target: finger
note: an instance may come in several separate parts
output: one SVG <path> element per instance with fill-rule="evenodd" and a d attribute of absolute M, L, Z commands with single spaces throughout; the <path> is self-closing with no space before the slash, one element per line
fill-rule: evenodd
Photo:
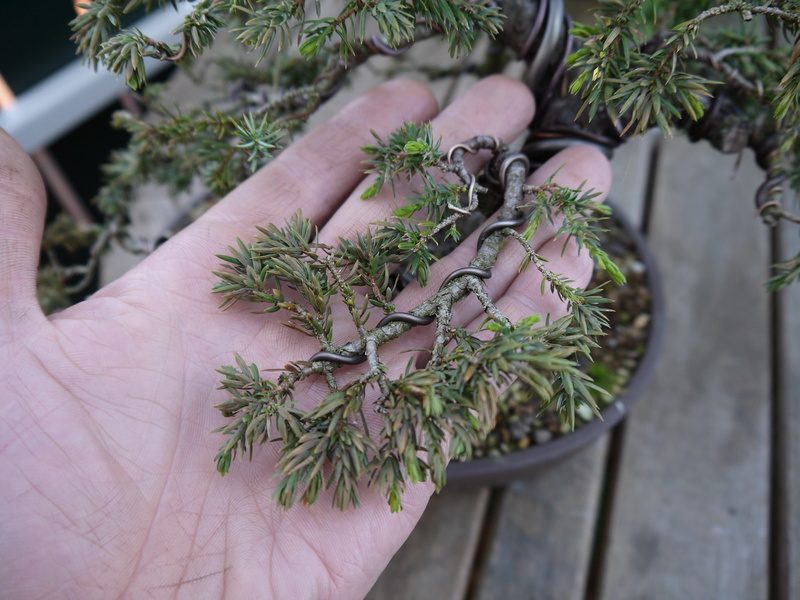
<path fill-rule="evenodd" d="M 41 314 L 36 303 L 36 274 L 46 209 L 46 194 L 44 185 L 37 169 L 26 153 L 8 133 L 0 128 L 0 301 L 3 317 L 13 324 L 24 314 L 31 312 Z"/>
<path fill-rule="evenodd" d="M 299 209 L 317 224 L 323 223 L 362 178 L 364 155 L 360 148 L 374 139 L 371 130 L 383 136 L 404 121 L 421 121 L 431 119 L 438 110 L 435 98 L 425 86 L 411 81 L 395 80 L 378 86 L 349 103 L 333 118 L 292 145 L 277 158 L 235 189 L 198 221 L 199 227 L 211 223 L 215 228 L 228 230 L 240 235 L 254 229 L 254 225 L 273 222 L 280 224 Z"/>
<path fill-rule="evenodd" d="M 446 108 L 432 122 L 434 139 L 442 138 L 440 148 L 446 152 L 453 145 L 479 135 L 492 135 L 506 142 L 513 141 L 528 125 L 533 117 L 534 103 L 529 89 L 518 81 L 504 76 L 493 76 L 481 80 Z M 353 239 L 357 233 L 364 233 L 371 224 L 386 219 L 395 208 L 407 203 L 406 196 L 415 191 L 414 185 L 403 181 L 396 182 L 394 194 L 391 185 L 385 186 L 379 194 L 367 200 L 361 199 L 361 194 L 372 181 L 372 177 L 365 179 L 320 233 L 322 243 L 334 244 L 341 237 Z M 490 156 L 490 152 L 481 152 L 475 155 L 466 154 L 465 162 L 471 172 L 475 172 Z"/>
<path fill-rule="evenodd" d="M 506 288 L 495 303 L 502 313 L 514 323 L 534 313 L 540 314 L 543 322 L 548 316 L 551 321 L 567 314 L 568 307 L 558 296 L 547 288 L 545 294 L 541 294 L 543 275 L 534 265 L 529 265 L 525 272 L 517 274 L 515 270 L 525 254 L 520 245 L 511 240 L 507 245 L 508 258 L 498 262 L 497 271 L 498 279 L 507 281 Z M 607 159 L 600 151 L 588 145 L 573 147 L 564 151 L 546 163 L 530 180 L 537 184 L 545 182 L 555 169 L 561 168 L 554 177 L 555 182 L 564 187 L 590 189 L 601 194 L 594 200 L 604 201 L 611 186 L 611 169 Z M 554 273 L 572 281 L 571 287 L 584 288 L 589 282 L 593 268 L 593 262 L 586 249 L 579 249 L 574 239 L 565 243 L 565 237 L 553 238 L 553 232 L 561 225 L 557 223 L 549 227 L 549 235 L 531 245 L 546 262 L 546 267 Z M 477 327 L 483 316 L 477 316 L 470 326 Z"/>
<path fill-rule="evenodd" d="M 483 281 L 486 290 L 500 310 L 513 322 L 534 313 L 556 317 L 564 314 L 565 308 L 558 298 L 548 292 L 541 296 L 541 273 L 531 264 L 523 274 L 517 271 L 525 253 L 521 246 L 513 240 L 509 240 L 504 246 L 492 271 L 492 277 Z M 537 185 L 545 182 L 552 176 L 554 182 L 564 187 L 590 189 L 601 194 L 595 199 L 600 202 L 606 198 L 611 182 L 610 166 L 604 155 L 590 146 L 576 146 L 563 151 L 548 161 L 529 178 L 529 183 Z M 553 240 L 553 236 L 560 226 L 560 221 L 544 224 L 533 238 L 531 246 L 550 262 L 546 265 L 554 272 L 574 281 L 576 285 L 585 285 L 593 267 L 587 251 L 578 252 L 572 241 L 564 251 L 564 238 Z M 476 231 L 458 246 L 453 252 L 431 268 L 430 282 L 424 289 L 415 283 L 411 284 L 397 297 L 398 310 L 409 310 L 429 297 L 445 277 L 456 269 L 467 265 L 474 256 L 480 231 Z M 477 299 L 469 298 L 453 305 L 453 325 L 467 324 L 476 329 L 485 316 Z M 416 328 L 414 335 L 398 339 L 399 350 L 426 347 L 433 343 L 434 327 Z"/>

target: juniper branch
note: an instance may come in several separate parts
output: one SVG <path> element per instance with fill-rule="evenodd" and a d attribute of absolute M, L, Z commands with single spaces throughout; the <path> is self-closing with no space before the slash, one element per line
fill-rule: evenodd
<path fill-rule="evenodd" d="M 569 355 L 585 351 L 603 323 L 602 313 L 591 309 L 596 300 L 568 287 L 568 283 L 549 274 L 561 295 L 574 307 L 574 326 L 558 321 L 554 328 L 533 329 L 536 318 L 513 326 L 485 292 L 480 279 L 488 277 L 507 237 L 505 230 L 488 230 L 469 265 L 452 273 L 438 290 L 410 311 L 411 315 L 436 321 L 436 333 L 430 360 L 425 368 L 409 369 L 400 379 L 392 380 L 387 375 L 379 348 L 403 334 L 417 322 L 415 318 L 387 319 L 368 330 L 357 307 L 354 284 L 367 282 L 358 259 L 374 240 L 370 233 L 332 248 L 310 241 L 311 227 L 298 216 L 281 229 L 272 225 L 262 230 L 254 245 L 232 248 L 214 291 L 224 296 L 224 305 L 241 300 L 272 303 L 268 313 L 277 308 L 303 315 L 306 335 L 325 330 L 322 349 L 307 362 L 291 366 L 278 388 L 268 382 L 247 384 L 268 392 L 247 395 L 233 384 L 257 367 L 222 368 L 235 399 L 222 410 L 235 420 L 222 431 L 231 436 L 218 455 L 219 472 L 226 473 L 235 452 L 252 448 L 253 437 L 247 434 L 253 415 L 270 414 L 280 430 L 284 454 L 280 464 L 284 478 L 277 493 L 279 504 L 289 507 L 299 495 L 304 502 L 314 502 L 322 485 L 323 466 L 329 464 L 335 475 L 328 475 L 327 485 L 335 488 L 335 504 L 341 509 L 358 503 L 356 482 L 363 475 L 384 490 L 393 509 L 399 509 L 406 478 L 413 483 L 430 478 L 440 487 L 444 482 L 444 443 L 448 435 L 454 436 L 453 454 L 469 454 L 469 445 L 490 429 L 499 401 L 499 389 L 518 376 L 542 393 L 559 394 L 559 404 L 573 411 L 579 402 L 593 402 Z M 474 138 L 455 148 L 444 160 L 429 132 L 406 125 L 386 141 L 369 148 L 378 157 L 370 164 L 386 181 L 415 172 L 430 182 L 426 168 L 456 173 L 464 170 L 463 154 L 472 148 L 490 147 L 496 155 L 504 146 L 492 138 Z M 338 347 L 331 347 L 329 326 L 316 325 L 292 302 L 285 300 L 279 287 L 268 289 L 268 279 L 291 284 L 313 308 L 319 320 L 328 315 L 328 301 L 336 294 L 349 310 L 359 337 Z M 524 204 L 528 163 L 521 155 L 507 155 L 500 168 L 504 196 L 498 223 L 518 216 Z M 469 294 L 477 296 L 491 322 L 485 325 L 496 337 L 487 343 L 450 328 L 454 305 Z M 310 412 L 287 412 L 296 383 L 316 373 L 325 374 L 331 394 Z M 358 414 L 363 422 L 362 408 L 367 386 L 379 387 L 374 407 L 386 420 L 376 445 L 345 424 L 348 415 Z M 369 370 L 342 387 L 333 375 L 340 365 L 368 361 Z M 571 201 L 582 207 L 588 204 L 587 194 L 558 194 L 554 187 L 551 194 L 566 206 Z M 585 223 L 572 213 L 565 228 L 585 229 Z M 564 389 L 552 386 L 540 370 L 557 374 L 556 380 Z M 347 453 L 355 453 L 344 468 L 339 462 Z M 419 451 L 427 452 L 428 462 L 420 460 Z M 403 254 L 389 250 L 397 261 Z"/>

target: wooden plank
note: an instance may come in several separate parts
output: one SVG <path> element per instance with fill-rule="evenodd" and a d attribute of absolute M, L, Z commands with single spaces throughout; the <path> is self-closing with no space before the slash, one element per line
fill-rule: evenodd
<path fill-rule="evenodd" d="M 780 515 L 779 527 L 786 526 L 788 538 L 788 556 L 783 566 L 788 568 L 789 593 L 784 597 L 788 599 L 800 598 L 800 313 L 800 284 L 795 283 L 782 293 L 778 317 L 779 341 L 777 358 L 780 362 L 778 399 L 787 421 L 782 425 L 784 434 L 782 450 L 788 451 L 782 462 L 788 495 L 784 507 L 784 514 Z M 793 225 L 784 229 L 783 258 L 794 257 L 800 250 L 800 241 L 797 234 L 797 227 Z"/>
<path fill-rule="evenodd" d="M 497 509 L 497 519 L 486 562 L 481 571 L 474 596 L 475 600 L 495 600 L 499 598 L 542 600 L 583 600 L 598 504 L 609 437 L 605 435 L 591 444 L 587 449 L 526 479 L 517 481 L 507 487 Z"/>
<path fill-rule="evenodd" d="M 492 600 L 498 598 L 571 600 L 583 599 L 585 592 L 609 441 L 607 434 L 575 456 L 508 487 L 499 504 L 493 536 L 488 551 L 488 557 L 476 585 L 475 600 Z M 654 139 L 650 136 L 630 143 L 618 150 L 613 161 L 614 181 L 610 195 L 619 209 L 627 213 L 634 222 L 640 222 L 644 211 L 647 178 Z"/>
<path fill-rule="evenodd" d="M 633 223 L 641 224 L 645 216 L 648 188 L 654 152 L 661 141 L 661 137 L 656 131 L 652 131 L 647 134 L 626 143 L 615 151 L 612 161 L 613 180 L 609 198 L 619 209 L 623 210 Z"/>
<path fill-rule="evenodd" d="M 464 597 L 469 582 L 470 572 L 478 542 L 488 499 L 489 489 L 481 488 L 470 491 L 445 489 L 440 495 L 433 498 L 419 523 L 405 544 L 396 555 L 368 595 L 366 600 L 459 600 Z"/>
<path fill-rule="evenodd" d="M 736 157 L 722 157 L 705 145 L 692 145 L 682 139 L 667 142 L 661 153 L 650 240 L 661 263 L 667 297 L 667 338 L 659 369 L 647 400 L 634 407 L 628 421 L 606 556 L 601 598 L 612 600 L 648 598 L 715 598 L 757 600 L 767 597 L 767 579 L 769 476 L 769 409 L 770 393 L 768 296 L 762 287 L 767 275 L 767 233 L 751 211 L 753 192 L 764 176 L 746 159 L 733 180 Z"/>

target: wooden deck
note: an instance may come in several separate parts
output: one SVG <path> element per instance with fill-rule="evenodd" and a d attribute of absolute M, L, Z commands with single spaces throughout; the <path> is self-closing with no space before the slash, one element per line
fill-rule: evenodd
<path fill-rule="evenodd" d="M 737 170 L 736 159 L 680 139 L 648 139 L 621 148 L 614 161 L 616 179 L 612 198 L 643 226 L 656 254 L 667 293 L 667 336 L 657 372 L 646 392 L 620 427 L 569 459 L 535 475 L 496 489 L 449 490 L 434 498 L 423 519 L 369 594 L 368 600 L 493 600 L 497 599 L 532 600 L 787 600 L 800 598 L 800 368 L 800 289 L 796 286 L 783 296 L 770 296 L 764 289 L 773 252 L 798 246 L 795 231 L 783 240 L 754 217 L 753 193 L 763 177 L 746 155 Z"/>

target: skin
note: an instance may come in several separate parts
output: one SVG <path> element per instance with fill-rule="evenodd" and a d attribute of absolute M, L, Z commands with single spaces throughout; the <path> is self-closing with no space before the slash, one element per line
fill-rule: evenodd
<path fill-rule="evenodd" d="M 209 433 L 225 421 L 213 405 L 223 400 L 214 368 L 231 363 L 234 350 L 266 369 L 311 356 L 319 346 L 281 325 L 277 315 L 254 314 L 254 305 L 237 305 L 220 314 L 218 298 L 209 293 L 219 254 L 237 237 L 252 239 L 254 223 L 281 222 L 299 208 L 320 227 L 322 241 L 333 241 L 382 218 L 398 203 L 388 192 L 366 202 L 358 197 L 367 184 L 360 173 L 361 145 L 372 141 L 371 129 L 385 136 L 402 122 L 431 120 L 444 148 L 480 133 L 513 140 L 531 119 L 534 108 L 530 93 L 515 80 L 498 77 L 483 80 L 440 114 L 430 91 L 413 82 L 389 82 L 367 93 L 240 186 L 190 227 L 169 241 L 136 268 L 76 306 L 46 318 L 35 300 L 35 273 L 45 208 L 44 186 L 28 157 L 5 132 L 0 132 L 0 507 L 0 581 L 8 598 L 340 598 L 363 597 L 418 520 L 432 492 L 430 484 L 409 488 L 401 514 L 391 514 L 384 498 L 365 488 L 360 510 L 334 511 L 327 496 L 314 506 L 280 510 L 272 499 L 275 446 L 260 447 L 252 464 L 239 460 L 225 479 L 216 474 L 213 458 L 223 438 Z M 536 269 L 517 275 L 518 250 L 508 247 L 486 284 L 497 304 L 513 321 L 535 312 L 559 314 L 563 309 L 553 297 L 540 297 Z M 605 158 L 588 148 L 574 148 L 548 162 L 531 180 L 540 182 L 559 167 L 557 182 L 607 191 L 611 179 Z M 534 242 L 554 270 L 584 284 L 591 269 L 588 257 L 549 239 L 553 230 L 540 232 Z M 429 290 L 407 288 L 397 302 L 399 311 L 413 307 L 450 272 L 471 258 L 475 240 L 471 239 L 432 270 Z M 417 327 L 382 353 L 393 372 L 404 367 L 408 357 L 394 352 L 429 345 L 432 327 Z M 480 322 L 478 302 L 466 301 L 456 308 L 456 322 Z M 315 402 L 323 392 L 312 388 L 302 402 Z M 485 152 L 470 158 L 473 169 L 486 159 Z"/>

